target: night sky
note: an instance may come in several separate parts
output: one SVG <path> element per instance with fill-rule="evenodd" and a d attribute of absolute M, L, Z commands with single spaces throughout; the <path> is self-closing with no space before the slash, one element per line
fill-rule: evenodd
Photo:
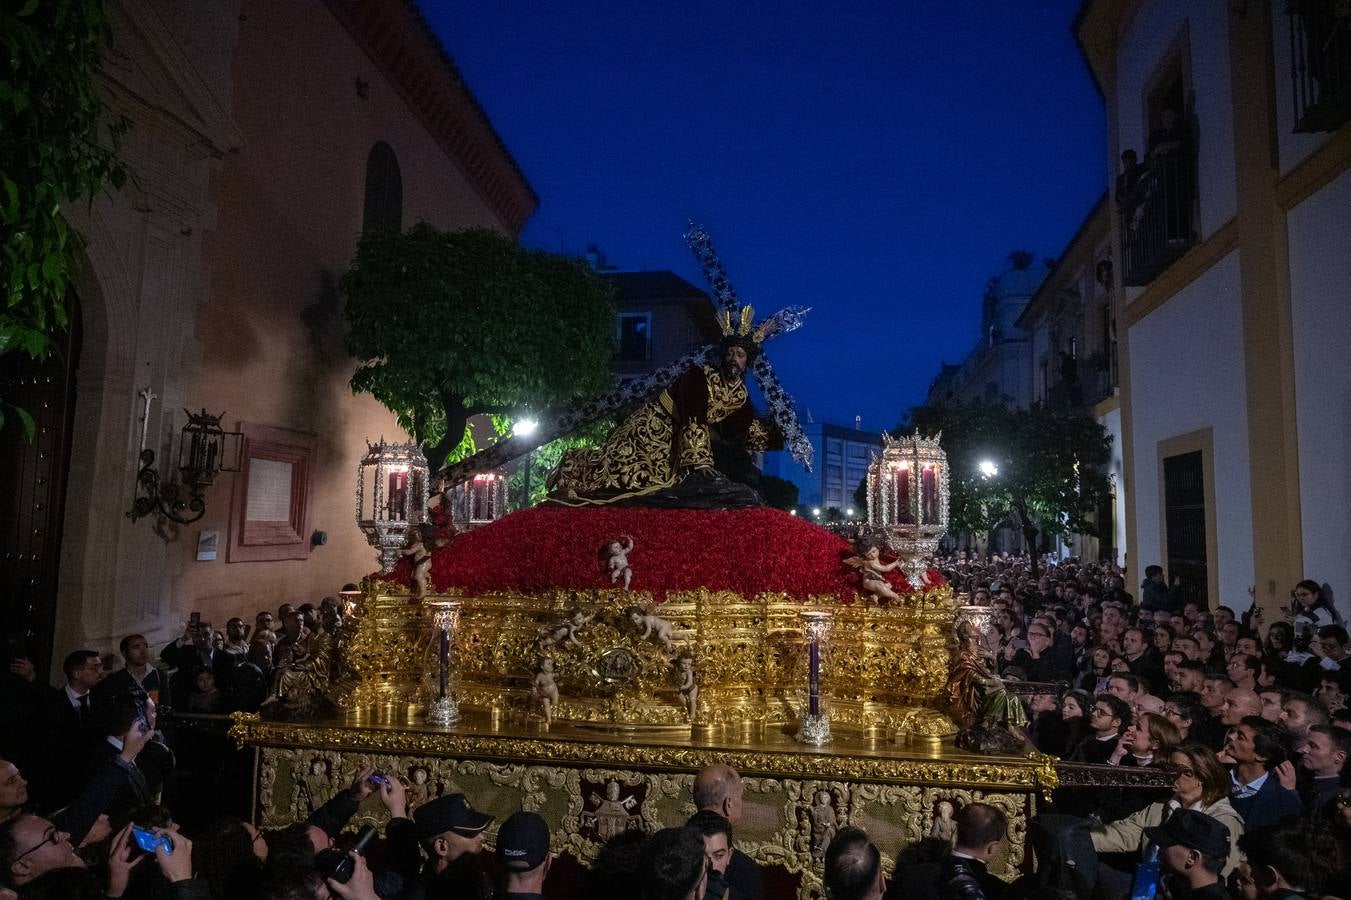
<path fill-rule="evenodd" d="M 541 199 L 521 238 L 527 245 L 580 255 L 592 242 L 619 268 L 672 269 L 702 288 L 706 286 L 681 238 L 690 217 L 705 223 L 742 300 L 766 314 L 794 302 L 814 307 L 803 329 L 768 346 L 783 383 L 813 419 L 885 429 L 922 398 L 941 361 L 960 362 L 976 340 L 983 286 L 1016 247 L 1056 257 L 1102 191 L 1106 178 L 1102 105 L 1069 30 L 1079 0 L 1001 4 L 978 0 L 811 4 L 733 2 L 540 4 L 506 0 L 485 4 L 420 0 L 421 7 Z"/>

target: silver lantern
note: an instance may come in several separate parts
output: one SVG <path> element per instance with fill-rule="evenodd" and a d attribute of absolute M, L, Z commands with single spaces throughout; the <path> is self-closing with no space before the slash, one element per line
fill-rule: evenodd
<path fill-rule="evenodd" d="M 896 439 L 884 435 L 884 448 L 880 455 L 874 455 L 867 475 L 868 522 L 872 530 L 882 532 L 888 549 L 902 560 L 902 570 L 913 587 L 920 585 L 941 539 L 947 532 L 949 517 L 949 474 L 946 456 L 940 445 L 940 435 L 926 437 L 916 433 Z"/>
<path fill-rule="evenodd" d="M 388 573 L 393 569 L 406 542 L 409 530 L 428 520 L 428 463 L 416 442 L 390 443 L 382 439 L 374 445 L 367 441 L 367 452 L 359 466 L 356 495 L 357 503 L 357 524 L 366 535 L 368 542 L 377 549 L 382 573 Z"/>

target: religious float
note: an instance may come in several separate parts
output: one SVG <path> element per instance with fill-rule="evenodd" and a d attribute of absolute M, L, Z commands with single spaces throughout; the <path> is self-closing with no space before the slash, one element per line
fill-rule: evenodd
<path fill-rule="evenodd" d="M 330 679 L 275 698 L 261 715 L 237 715 L 232 734 L 259 749 L 257 822 L 273 828 L 302 818 L 369 765 L 408 783 L 410 806 L 458 790 L 499 821 L 523 806 L 551 821 L 554 852 L 582 866 L 594 860 L 604 840 L 620 832 L 682 823 L 692 812 L 694 774 L 711 763 L 731 764 L 744 776 L 746 793 L 736 845 L 767 868 L 769 896 L 818 897 L 824 847 L 845 823 L 866 827 L 891 867 L 902 848 L 950 838 L 953 809 L 976 799 L 997 805 L 1008 815 L 1012 840 L 991 869 L 1008 878 L 1021 866 L 1026 821 L 1058 779 L 1055 761 L 1017 743 L 1018 706 L 984 662 L 975 636 L 984 610 L 962 610 L 950 587 L 926 564 L 947 522 L 947 463 L 936 440 L 917 435 L 889 443 L 869 469 L 869 517 L 854 543 L 790 514 L 762 507 L 752 488 L 723 475 L 718 441 L 757 450 L 777 441 L 808 462 L 810 449 L 759 345 L 798 324 L 804 311 L 789 309 L 756 324 L 750 307 L 739 307 L 704 233 L 696 228 L 689 237 L 723 310 L 724 344 L 686 358 L 600 401 L 558 416 L 534 440 L 535 445 L 590 419 L 625 412 L 603 447 L 563 457 L 546 504 L 501 517 L 502 466 L 531 447 L 515 436 L 432 477 L 415 446 L 378 443 L 361 463 L 357 519 L 376 549 L 381 569 L 346 599 L 343 623 L 327 640 L 334 650 Z M 750 370 L 771 408 L 765 419 L 752 412 L 742 375 Z M 368 800 L 358 818 L 379 825 L 380 807 Z"/>

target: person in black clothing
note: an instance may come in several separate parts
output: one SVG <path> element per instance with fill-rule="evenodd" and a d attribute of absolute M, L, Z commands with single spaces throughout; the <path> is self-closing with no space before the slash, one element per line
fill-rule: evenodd
<path fill-rule="evenodd" d="M 850 826 L 839 830 L 826 849 L 823 876 L 825 892 L 828 900 L 881 900 L 885 886 L 879 850 L 862 829 Z"/>
<path fill-rule="evenodd" d="M 210 623 L 199 622 L 187 626 L 182 637 L 164 647 L 161 653 L 161 659 L 176 670 L 170 681 L 173 696 L 184 700 L 191 695 L 195 687 L 195 673 L 200 666 L 212 670 L 217 685 L 224 689 L 228 688 L 231 672 L 237 660 L 235 656 L 212 646 L 212 632 Z"/>
<path fill-rule="evenodd" d="M 642 900 L 701 900 L 706 882 L 707 863 L 704 854 L 703 837 L 696 827 L 664 828 L 652 836 L 645 845 L 640 858 L 639 879 Z"/>
<path fill-rule="evenodd" d="M 1146 567 L 1144 580 L 1141 586 L 1141 609 L 1146 611 L 1165 610 L 1172 612 L 1180 612 L 1182 608 L 1179 588 L 1181 583 L 1176 580 L 1170 589 L 1164 578 L 1164 570 L 1159 565 L 1151 565 Z"/>
<path fill-rule="evenodd" d="M 742 812 L 744 787 L 740 776 L 731 766 L 715 765 L 701 770 L 696 777 L 693 789 L 693 799 L 697 810 L 710 810 L 724 816 L 733 828 L 740 822 Z M 749 856 L 734 848 L 725 874 L 727 883 L 734 888 L 738 897 L 744 897 L 748 900 L 762 900 L 764 895 L 763 878 L 759 868 Z"/>
<path fill-rule="evenodd" d="M 1114 199 L 1119 209 L 1128 217 L 1135 204 L 1132 196 L 1140 179 L 1146 171 L 1146 167 L 1139 163 L 1137 151 L 1128 148 L 1121 153 L 1121 170 L 1116 179 L 1115 186 Z"/>
<path fill-rule="evenodd" d="M 1024 662 L 1024 670 L 1029 681 L 1058 682 L 1069 682 L 1073 674 L 1072 650 L 1067 656 L 1066 649 L 1055 645 L 1054 629 L 1046 620 L 1037 618 L 1029 625 L 1027 631 L 1028 648 Z"/>
<path fill-rule="evenodd" d="M 153 804 L 161 787 L 174 768 L 174 755 L 167 747 L 154 739 L 156 720 L 155 703 L 144 692 L 133 690 L 111 698 L 105 703 L 101 714 L 103 741 L 96 746 L 93 757 L 95 769 L 112 765 L 123 769 L 125 782 L 105 810 L 115 827 L 120 827 L 134 810 Z M 128 759 L 125 751 L 128 745 L 139 745 L 143 748 Z"/>
<path fill-rule="evenodd" d="M 497 858 L 505 873 L 505 889 L 497 894 L 498 900 L 541 900 L 544 883 L 550 867 L 550 831 L 543 818 L 535 813 L 521 810 L 514 813 L 505 820 L 498 831 L 496 851 Z"/>
<path fill-rule="evenodd" d="M 1317 814 L 1326 811 L 1341 793 L 1343 777 L 1347 762 L 1351 757 L 1351 731 L 1331 725 L 1315 725 L 1310 728 L 1298 750 L 1301 774 L 1305 776 L 1298 785 L 1304 808 L 1311 813 Z"/>
<path fill-rule="evenodd" d="M 124 661 L 124 668 L 106 675 L 94 689 L 95 702 L 135 689 L 143 691 L 153 700 L 159 709 L 172 708 L 173 702 L 168 677 L 152 664 L 147 641 L 142 635 L 134 634 L 124 637 L 119 644 L 119 651 Z"/>
<path fill-rule="evenodd" d="M 79 776 L 87 770 L 91 751 L 98 736 L 97 715 L 99 704 L 91 691 L 103 677 L 103 666 L 98 654 L 90 650 L 78 650 L 69 654 L 62 664 L 67 683 L 61 688 L 45 688 L 39 704 L 35 748 L 36 754 L 32 760 L 34 794 L 39 810 L 55 810 L 67 804 L 79 790 Z"/>
<path fill-rule="evenodd" d="M 1239 849 L 1244 853 L 1261 896 L 1294 898 L 1319 897 L 1324 888 L 1345 866 L 1345 852 L 1337 838 L 1323 822 L 1306 819 L 1288 821 L 1274 825 L 1246 831 L 1238 840 Z"/>
<path fill-rule="evenodd" d="M 1115 749 L 1122 731 L 1133 720 L 1129 705 L 1118 697 L 1104 693 L 1097 696 L 1089 712 L 1089 734 L 1080 744 L 1073 757 L 1074 761 L 1099 764 L 1105 764 Z"/>
<path fill-rule="evenodd" d="M 708 880 L 705 895 L 712 900 L 739 900 L 743 896 L 729 884 L 726 873 L 732 857 L 733 843 L 732 827 L 725 817 L 710 810 L 699 810 L 687 821 L 687 825 L 698 829 L 704 838 L 705 852 L 708 862 Z"/>
<path fill-rule="evenodd" d="M 492 897 L 492 885 L 481 865 L 480 857 L 485 831 L 493 820 L 492 816 L 474 809 L 462 793 L 444 795 L 421 805 L 414 811 L 412 835 L 426 853 L 428 859 L 419 876 L 404 879 L 414 882 L 403 897 L 436 899 L 450 896 L 471 898 Z M 406 851 L 400 850 L 397 855 L 401 859 L 410 859 Z"/>
<path fill-rule="evenodd" d="M 982 803 L 968 803 L 959 810 L 956 819 L 956 837 L 954 847 L 944 858 L 939 870 L 938 891 L 940 900 L 998 900 L 1003 897 L 1006 887 L 1004 882 L 987 872 L 987 862 L 998 853 L 1007 832 L 1007 820 L 1004 813 L 995 807 Z"/>
<path fill-rule="evenodd" d="M 1143 829 L 1149 840 L 1159 847 L 1160 864 L 1174 890 L 1169 895 L 1181 895 L 1193 900 L 1229 900 L 1228 890 L 1219 877 L 1230 852 L 1230 836 L 1226 826 L 1214 818 L 1197 810 L 1179 809 L 1161 824 Z"/>

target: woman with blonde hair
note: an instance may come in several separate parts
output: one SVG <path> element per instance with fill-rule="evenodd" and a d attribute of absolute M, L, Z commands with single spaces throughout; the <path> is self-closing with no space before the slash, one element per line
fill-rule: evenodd
<path fill-rule="evenodd" d="M 1168 800 L 1156 802 L 1126 818 L 1094 828 L 1090 833 L 1094 848 L 1098 853 L 1139 851 L 1142 855 L 1149 842 L 1144 828 L 1161 824 L 1175 809 L 1193 809 L 1212 817 L 1225 826 L 1229 833 L 1229 853 L 1222 874 L 1225 878 L 1239 863 L 1240 855 L 1236 844 L 1244 829 L 1243 822 L 1228 800 L 1230 781 L 1228 771 L 1209 748 L 1195 744 L 1183 744 L 1172 751 L 1166 759 L 1176 768 L 1173 794 Z"/>
<path fill-rule="evenodd" d="M 1134 722 L 1126 728 L 1113 753 L 1108 760 L 1109 764 L 1132 767 L 1142 767 L 1168 761 L 1171 754 L 1182 742 L 1179 728 L 1164 716 L 1156 713 L 1144 713 L 1137 716 Z"/>

